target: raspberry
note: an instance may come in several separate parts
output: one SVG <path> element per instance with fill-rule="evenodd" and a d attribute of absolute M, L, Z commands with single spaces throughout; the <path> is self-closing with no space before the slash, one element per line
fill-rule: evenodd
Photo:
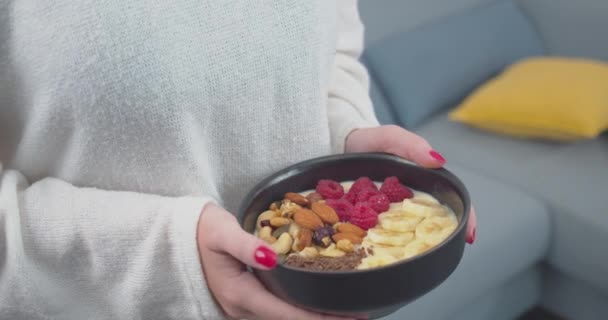
<path fill-rule="evenodd" d="M 408 188 L 407 188 L 400 183 L 397 177 L 392 176 L 385 179 L 380 189 L 380 192 L 388 196 L 389 200 L 392 202 L 398 202 L 404 199 L 413 197 L 413 192 Z"/>
<path fill-rule="evenodd" d="M 351 191 L 355 193 L 359 193 L 362 190 L 369 188 L 371 188 L 377 191 L 378 189 L 377 187 L 370 178 L 366 177 L 359 177 L 354 183 L 351 187 L 349 191 Z"/>
<path fill-rule="evenodd" d="M 325 203 L 327 205 L 331 207 L 335 210 L 339 217 L 341 221 L 345 222 L 350 220 L 353 207 L 353 205 L 347 200 L 343 198 L 339 199 L 327 199 Z"/>
<path fill-rule="evenodd" d="M 379 193 L 377 190 L 370 188 L 365 188 L 367 189 L 360 190 L 357 195 L 356 201 L 357 203 L 361 202 L 365 202 L 373 196 L 377 195 Z"/>
<path fill-rule="evenodd" d="M 341 184 L 335 181 L 331 180 L 324 179 L 319 181 L 316 187 L 316 191 L 325 199 L 337 199 L 341 198 L 344 194 L 344 190 Z"/>
<path fill-rule="evenodd" d="M 354 205 L 357 201 L 357 193 L 356 193 L 351 190 L 349 190 L 343 197 L 343 199 L 347 200 L 349 202 Z"/>
<path fill-rule="evenodd" d="M 390 201 L 387 195 L 382 193 L 378 193 L 378 194 L 371 196 L 367 201 L 371 208 L 375 211 L 379 213 L 380 213 L 384 212 L 388 210 L 390 206 Z"/>
<path fill-rule="evenodd" d="M 372 209 L 368 204 L 364 203 L 357 203 L 352 210 L 350 222 L 356 225 L 365 230 L 367 230 L 375 226 L 378 220 L 378 216 L 377 212 Z"/>

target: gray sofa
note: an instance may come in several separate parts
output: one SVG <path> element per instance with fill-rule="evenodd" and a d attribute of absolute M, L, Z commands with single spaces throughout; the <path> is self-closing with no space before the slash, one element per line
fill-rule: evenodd
<path fill-rule="evenodd" d="M 385 319 L 513 319 L 536 305 L 569 319 L 608 319 L 608 133 L 594 140 L 570 143 L 517 139 L 491 134 L 448 120 L 446 113 L 480 84 L 497 74 L 505 67 L 521 58 L 543 55 L 577 56 L 608 60 L 608 43 L 604 34 L 608 29 L 608 0 L 525 0 L 519 1 L 481 0 L 402 0 L 364 1 L 360 2 L 360 12 L 366 27 L 366 48 L 362 60 L 369 69 L 372 80 L 372 97 L 380 122 L 400 125 L 420 134 L 448 159 L 447 167 L 460 176 L 469 188 L 478 214 L 478 231 L 475 245 L 467 247 L 461 264 L 451 277 L 435 290 Z"/>

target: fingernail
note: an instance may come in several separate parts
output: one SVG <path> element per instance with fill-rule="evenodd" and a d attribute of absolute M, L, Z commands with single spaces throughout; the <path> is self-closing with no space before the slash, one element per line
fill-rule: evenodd
<path fill-rule="evenodd" d="M 445 163 L 446 161 L 444 157 L 441 154 L 434 150 L 431 150 L 429 153 L 433 158 L 442 163 Z"/>
<path fill-rule="evenodd" d="M 277 262 L 277 254 L 271 249 L 264 246 L 261 246 L 256 249 L 255 254 L 255 258 L 256 262 L 264 266 L 269 268 L 273 268 L 276 266 Z"/>
<path fill-rule="evenodd" d="M 470 236 L 467 239 L 467 243 L 472 244 L 474 243 L 476 234 L 476 226 L 472 231 Z"/>

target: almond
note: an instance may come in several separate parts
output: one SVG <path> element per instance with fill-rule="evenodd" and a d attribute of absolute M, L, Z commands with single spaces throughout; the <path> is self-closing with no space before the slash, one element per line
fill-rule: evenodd
<path fill-rule="evenodd" d="M 359 244 L 362 242 L 362 238 L 357 235 L 353 233 L 340 232 L 333 235 L 332 238 L 335 242 L 340 242 L 338 241 L 346 239 L 348 240 L 353 244 Z"/>
<path fill-rule="evenodd" d="M 308 206 L 309 202 L 309 201 L 307 198 L 300 194 L 292 192 L 289 192 L 285 194 L 285 198 L 301 206 Z"/>
<path fill-rule="evenodd" d="M 306 197 L 309 201 L 311 203 L 317 202 L 318 201 L 323 200 L 323 198 L 319 193 L 315 192 L 310 192 Z"/>
<path fill-rule="evenodd" d="M 312 210 L 306 209 L 300 208 L 302 209 L 297 209 L 293 217 L 294 221 L 303 228 L 313 230 L 319 228 L 323 226 L 323 222 Z"/>
<path fill-rule="evenodd" d="M 321 219 L 324 222 L 328 224 L 332 225 L 338 222 L 339 222 L 339 217 L 333 208 L 323 203 L 318 202 L 314 202 L 313 204 L 312 202 L 312 211 L 318 215 Z"/>
<path fill-rule="evenodd" d="M 298 251 L 302 251 L 303 249 L 312 245 L 312 240 L 313 234 L 311 230 L 307 229 L 302 229 L 299 234 L 298 237 L 298 242 L 297 247 Z"/>
<path fill-rule="evenodd" d="M 366 236 L 367 235 L 366 231 L 355 225 L 350 223 L 342 223 L 337 226 L 337 231 L 340 233 L 352 233 L 362 238 Z"/>

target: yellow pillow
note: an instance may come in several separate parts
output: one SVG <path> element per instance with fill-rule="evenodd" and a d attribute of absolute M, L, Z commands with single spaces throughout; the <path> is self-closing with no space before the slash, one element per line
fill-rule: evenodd
<path fill-rule="evenodd" d="M 608 63 L 586 59 L 555 57 L 536 57 L 522 60 L 512 65 L 495 78 L 482 85 L 449 114 L 450 119 L 493 132 L 524 138 L 536 138 L 565 141 L 596 137 L 608 128 Z"/>

